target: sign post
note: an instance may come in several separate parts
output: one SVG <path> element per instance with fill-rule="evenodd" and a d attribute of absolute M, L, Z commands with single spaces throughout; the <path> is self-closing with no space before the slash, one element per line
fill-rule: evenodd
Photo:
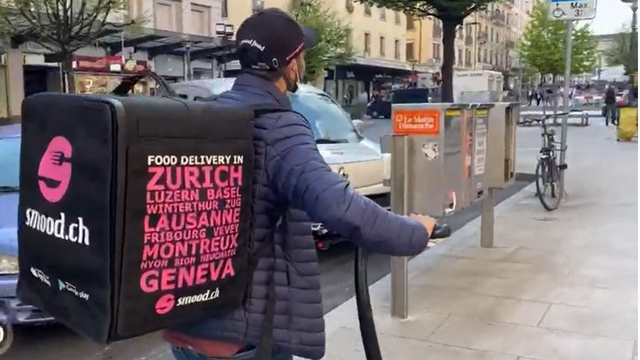
<path fill-rule="evenodd" d="M 566 163 L 567 139 L 568 125 L 569 97 L 571 81 L 571 66 L 572 44 L 573 21 L 594 19 L 596 14 L 596 0 L 583 0 L 579 1 L 565 0 L 550 0 L 549 7 L 549 16 L 550 20 L 561 21 L 566 21 L 565 63 L 564 84 L 563 100 L 564 116 L 562 122 L 560 161 L 561 166 Z M 565 171 L 561 169 L 559 183 L 559 198 L 561 201 L 565 194 Z"/>

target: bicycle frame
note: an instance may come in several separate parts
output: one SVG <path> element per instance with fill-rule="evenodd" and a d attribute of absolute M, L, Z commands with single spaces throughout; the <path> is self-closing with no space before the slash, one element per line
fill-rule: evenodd
<path fill-rule="evenodd" d="M 557 141 L 555 141 L 555 134 L 548 131 L 548 127 L 546 121 L 550 118 L 546 117 L 541 120 L 542 132 L 541 136 L 542 138 L 542 146 L 540 150 L 540 154 L 537 158 L 549 158 L 556 159 L 556 151 L 555 144 L 557 144 Z"/>

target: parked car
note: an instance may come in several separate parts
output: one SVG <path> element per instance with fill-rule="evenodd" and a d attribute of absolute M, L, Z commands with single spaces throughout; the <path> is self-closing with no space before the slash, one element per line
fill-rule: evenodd
<path fill-rule="evenodd" d="M 12 326 L 17 325 L 39 325 L 52 323 L 55 319 L 32 306 L 21 302 L 16 296 L 16 288 L 18 277 L 18 251 L 17 234 L 18 212 L 19 182 L 19 162 L 21 129 L 19 124 L 0 126 L 0 279 L 0 355 L 11 345 L 13 337 Z"/>
<path fill-rule="evenodd" d="M 350 182 L 351 186 L 359 193 L 368 197 L 379 204 L 388 208 L 390 204 L 390 188 L 383 185 L 384 169 L 389 168 L 390 156 L 381 154 L 379 145 L 365 138 L 357 131 L 348 114 L 326 93 L 312 86 L 301 84 L 298 91 L 290 96 L 293 109 L 303 115 L 309 122 L 321 154 L 333 170 Z M 190 100 L 196 100 L 209 98 L 231 89 L 235 79 L 231 78 L 209 79 L 188 81 L 171 84 L 172 90 L 180 97 Z M 312 229 L 319 249 L 327 249 L 330 245 L 343 240 L 338 235 L 325 228 L 322 224 L 312 224 Z"/>
<path fill-rule="evenodd" d="M 391 102 L 386 99 L 376 97 L 367 104 L 366 112 L 365 115 L 373 119 L 383 118 L 387 119 L 391 117 Z"/>

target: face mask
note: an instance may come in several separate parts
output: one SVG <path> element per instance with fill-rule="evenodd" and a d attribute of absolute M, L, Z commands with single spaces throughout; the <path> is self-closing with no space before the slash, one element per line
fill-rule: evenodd
<path fill-rule="evenodd" d="M 303 71 L 301 72 L 299 67 L 297 61 L 294 60 L 295 64 L 295 69 L 296 79 L 291 79 L 287 76 L 284 77 L 287 87 L 287 91 L 291 93 L 296 93 L 298 89 L 298 84 L 301 80 L 303 76 Z"/>

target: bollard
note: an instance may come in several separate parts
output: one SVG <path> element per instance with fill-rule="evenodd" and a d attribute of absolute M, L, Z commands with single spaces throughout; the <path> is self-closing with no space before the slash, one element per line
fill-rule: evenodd
<path fill-rule="evenodd" d="M 494 207 L 494 188 L 488 188 L 486 196 L 482 199 L 481 208 L 482 206 L 481 215 L 481 236 L 480 240 L 482 248 L 492 248 L 494 241 L 494 224 L 495 220 Z"/>
<path fill-rule="evenodd" d="M 409 157 L 408 140 L 407 136 L 393 136 L 392 139 L 392 165 L 392 169 L 396 170 L 402 169 L 399 175 L 395 172 L 391 179 L 391 210 L 395 213 L 403 215 L 407 215 L 408 194 L 407 190 L 409 186 L 408 182 L 409 178 L 407 161 Z M 408 319 L 408 257 L 391 257 L 390 263 L 391 271 L 391 316 L 402 319 Z"/>

